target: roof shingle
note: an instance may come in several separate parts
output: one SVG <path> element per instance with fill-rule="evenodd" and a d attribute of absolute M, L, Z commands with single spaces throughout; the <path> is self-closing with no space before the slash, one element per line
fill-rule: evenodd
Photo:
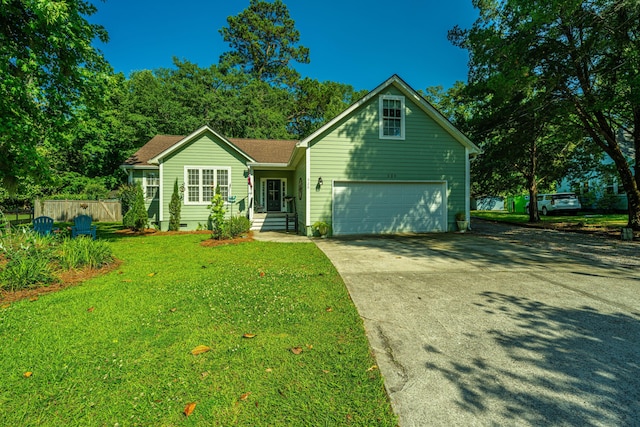
<path fill-rule="evenodd" d="M 296 140 L 272 140 L 241 138 L 229 138 L 228 141 L 235 145 L 238 149 L 246 154 L 258 163 L 287 163 L 289 160 L 297 142 Z M 142 166 L 155 166 L 147 162 L 167 150 L 185 138 L 184 136 L 174 135 L 156 135 L 125 161 L 124 165 L 131 167 Z"/>
<path fill-rule="evenodd" d="M 287 163 L 298 141 L 294 140 L 269 140 L 229 138 L 230 143 L 231 142 L 242 151 L 259 163 Z"/>
<path fill-rule="evenodd" d="M 151 166 L 148 161 L 172 146 L 184 138 L 184 136 L 172 135 L 156 135 L 135 153 L 127 159 L 125 160 L 124 164 L 128 166 Z"/>

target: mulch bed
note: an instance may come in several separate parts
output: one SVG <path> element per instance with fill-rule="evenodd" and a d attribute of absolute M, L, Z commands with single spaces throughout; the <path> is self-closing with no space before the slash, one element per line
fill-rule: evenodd
<path fill-rule="evenodd" d="M 109 264 L 98 269 L 87 268 L 78 270 L 70 270 L 58 274 L 58 280 L 51 285 L 15 291 L 0 290 L 0 304 L 2 307 L 18 300 L 28 299 L 31 301 L 36 301 L 40 295 L 56 292 L 78 284 L 89 279 L 105 274 L 118 268 L 122 262 L 116 259 L 113 263 Z"/>
<path fill-rule="evenodd" d="M 211 235 L 211 230 L 186 231 L 159 231 L 155 229 L 145 229 L 144 231 L 134 232 L 129 229 L 117 230 L 115 234 L 132 236 L 151 235 L 173 235 L 194 234 Z M 249 231 L 247 234 L 233 239 L 222 240 L 208 239 L 202 241 L 199 245 L 206 247 L 214 247 L 226 245 L 231 245 L 253 241 L 253 232 Z"/>
<path fill-rule="evenodd" d="M 222 240 L 208 239 L 201 242 L 200 245 L 206 247 L 214 247 L 226 245 L 235 245 L 241 243 L 249 242 L 253 241 L 253 232 L 250 231 L 247 235 L 245 235 L 232 239 L 226 240 Z"/>

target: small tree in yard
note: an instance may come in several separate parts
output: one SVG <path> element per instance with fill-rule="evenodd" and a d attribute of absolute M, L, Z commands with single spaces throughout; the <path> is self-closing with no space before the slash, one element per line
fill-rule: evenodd
<path fill-rule="evenodd" d="M 133 231 L 141 231 L 148 227 L 149 224 L 147 211 L 145 207 L 143 192 L 140 183 L 137 183 L 134 188 L 135 196 L 133 203 L 123 219 L 123 225 Z"/>
<path fill-rule="evenodd" d="M 225 215 L 224 203 L 224 199 L 221 194 L 219 186 L 217 186 L 215 192 L 212 202 L 209 208 L 211 211 L 210 218 L 212 226 L 212 238 L 220 240 L 226 237 L 226 225 L 224 217 Z"/>
<path fill-rule="evenodd" d="M 179 190 L 177 177 L 174 183 L 174 187 L 171 199 L 169 206 L 170 218 L 169 227 L 169 231 L 179 231 L 180 227 L 181 204 L 181 200 Z"/>

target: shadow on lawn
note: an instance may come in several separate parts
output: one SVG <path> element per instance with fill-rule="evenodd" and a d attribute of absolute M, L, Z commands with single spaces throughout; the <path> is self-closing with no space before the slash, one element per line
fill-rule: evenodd
<path fill-rule="evenodd" d="M 459 393 L 456 403 L 463 411 L 476 416 L 489 411 L 515 425 L 637 425 L 640 415 L 640 324 L 637 319 L 621 313 L 606 314 L 589 307 L 574 309 L 561 308 L 526 298 L 492 292 L 479 293 L 480 301 L 474 303 L 490 316 L 506 316 L 511 320 L 509 330 L 489 330 L 487 339 L 492 340 L 502 354 L 498 360 L 480 358 L 448 357 L 432 346 L 425 347 L 430 361 L 425 364 L 427 369 L 437 371 L 457 388 Z"/>

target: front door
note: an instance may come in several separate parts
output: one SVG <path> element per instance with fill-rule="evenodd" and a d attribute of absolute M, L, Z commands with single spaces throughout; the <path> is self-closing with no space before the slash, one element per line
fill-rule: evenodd
<path fill-rule="evenodd" d="M 267 211 L 281 211 L 281 181 L 277 179 L 268 179 L 266 185 L 267 183 Z"/>

